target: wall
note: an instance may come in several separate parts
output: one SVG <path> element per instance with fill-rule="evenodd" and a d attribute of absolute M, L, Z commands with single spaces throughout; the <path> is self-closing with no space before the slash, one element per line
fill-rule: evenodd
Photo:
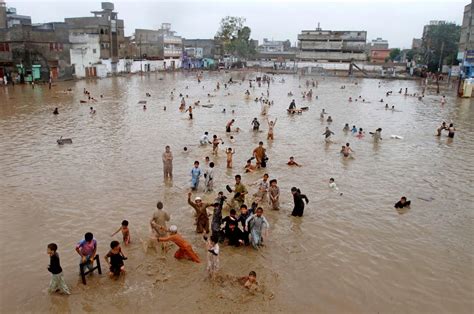
<path fill-rule="evenodd" d="M 359 61 L 365 61 L 367 58 L 365 53 L 355 53 L 331 52 L 323 52 L 303 51 L 299 51 L 297 54 L 297 58 L 305 60 L 318 60 L 339 61 L 339 60 L 348 62 L 352 59 Z"/>
<path fill-rule="evenodd" d="M 93 65 L 99 63 L 100 59 L 100 54 L 99 35 L 84 34 L 80 35 L 70 35 L 71 47 L 70 51 L 71 65 L 74 65 L 75 71 L 75 77 L 82 78 L 86 76 L 85 68 Z"/>

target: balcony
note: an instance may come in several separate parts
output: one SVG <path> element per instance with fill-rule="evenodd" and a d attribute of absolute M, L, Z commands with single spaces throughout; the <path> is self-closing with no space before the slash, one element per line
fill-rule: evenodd
<path fill-rule="evenodd" d="M 164 36 L 163 39 L 163 43 L 165 44 L 169 44 L 182 45 L 182 39 L 181 37 L 173 36 Z"/>
<path fill-rule="evenodd" d="M 182 53 L 182 51 L 181 49 L 173 48 L 164 48 L 163 53 L 164 51 L 164 57 L 180 57 Z"/>

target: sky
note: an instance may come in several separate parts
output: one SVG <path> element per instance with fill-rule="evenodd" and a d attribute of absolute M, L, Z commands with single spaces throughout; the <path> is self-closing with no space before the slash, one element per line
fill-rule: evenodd
<path fill-rule="evenodd" d="M 213 1 L 185 0 L 164 1 L 160 0 L 107 0 L 114 3 L 119 18 L 124 20 L 126 36 L 132 35 L 136 28 L 156 29 L 164 22 L 169 22 L 178 35 L 187 38 L 213 38 L 219 27 L 221 18 L 229 15 L 247 18 L 245 24 L 252 29 L 251 37 L 262 42 L 263 38 L 278 40 L 290 40 L 294 46 L 301 30 L 315 29 L 319 23 L 322 30 L 367 30 L 367 41 L 380 37 L 387 40 L 391 48 L 411 48 L 412 38 L 420 38 L 425 24 L 432 20 L 445 20 L 461 25 L 464 8 L 471 0 L 400 0 L 396 1 L 378 0 L 331 0 L 228 0 Z M 82 0 L 4 0 L 8 7 L 16 7 L 18 14 L 31 16 L 33 24 L 54 21 L 63 21 L 65 17 L 91 16 L 90 11 L 100 10 L 102 1 Z"/>

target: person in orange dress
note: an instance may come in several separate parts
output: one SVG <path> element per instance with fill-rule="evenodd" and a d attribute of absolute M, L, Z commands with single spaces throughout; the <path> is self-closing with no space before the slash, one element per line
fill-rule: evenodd
<path fill-rule="evenodd" d="M 177 233 L 177 226 L 173 225 L 169 228 L 170 235 L 167 237 L 159 237 L 157 241 L 164 242 L 170 241 L 176 244 L 180 248 L 175 252 L 174 257 L 177 259 L 187 259 L 195 262 L 200 264 L 200 259 L 198 255 L 193 250 L 191 244 L 184 239 L 181 235 Z"/>

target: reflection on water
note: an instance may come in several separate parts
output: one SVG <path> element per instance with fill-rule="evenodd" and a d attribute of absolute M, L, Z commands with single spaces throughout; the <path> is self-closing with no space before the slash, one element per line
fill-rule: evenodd
<path fill-rule="evenodd" d="M 177 73 L 112 78 L 102 80 L 59 83 L 54 88 L 18 86 L 0 90 L 0 192 L 2 241 L 1 274 L 1 312 L 67 312 L 182 311 L 189 312 L 220 311 L 232 304 L 241 311 L 286 312 L 340 312 L 470 313 L 473 307 L 473 211 L 472 168 L 474 111 L 469 100 L 459 100 L 449 93 L 447 105 L 440 107 L 440 96 L 428 94 L 422 102 L 413 97 L 396 94 L 387 98 L 384 92 L 408 87 L 409 93 L 419 91 L 418 83 L 409 81 L 382 81 L 366 79 L 354 85 L 352 80 L 340 78 L 319 78 L 319 87 L 312 89 L 319 99 L 303 100 L 300 95 L 306 83 L 295 76 L 284 76 L 286 83 L 279 83 L 280 77 L 270 87 L 270 97 L 275 103 L 269 110 L 270 119 L 278 117 L 273 144 L 266 141 L 266 123 L 262 123 L 263 132 L 255 134 L 250 130 L 252 118 L 260 117 L 260 105 L 244 98 L 248 83 L 230 85 L 227 91 L 222 84 L 232 76 L 239 83 L 243 73 L 205 73 L 203 81 L 199 86 L 194 75 Z M 204 131 L 223 137 L 225 144 L 215 159 L 215 188 L 221 191 L 243 167 L 260 140 L 264 141 L 270 160 L 265 171 L 278 180 L 282 195 L 280 212 L 265 212 L 272 228 L 263 251 L 222 247 L 221 259 L 222 273 L 231 276 L 245 275 L 253 269 L 267 289 L 264 294 L 250 295 L 237 285 L 208 283 L 205 278 L 205 265 L 175 261 L 170 252 L 165 258 L 160 253 L 144 252 L 140 241 L 148 238 L 148 221 L 158 200 L 163 200 L 174 222 L 203 258 L 205 254 L 202 239 L 194 233 L 192 209 L 185 203 L 192 162 L 211 155 L 211 148 L 196 145 Z M 86 231 L 92 231 L 99 242 L 99 254 L 105 255 L 113 232 L 124 218 L 129 220 L 133 245 L 124 249 L 128 256 L 126 278 L 114 282 L 105 276 L 92 275 L 85 287 L 79 282 L 77 256 L 73 247 Z M 57 242 L 66 280 L 74 294 L 67 298 L 46 295 L 48 281 L 46 244 Z M 287 217 L 292 209 L 291 186 L 298 186 L 311 199 L 302 219 Z M 224 124 L 233 117 L 242 131 L 235 134 L 234 170 L 226 170 L 224 149 L 231 145 Z M 213 108 L 195 108 L 193 121 L 178 111 L 180 99 L 168 97 L 173 89 L 188 96 L 187 103 L 213 103 Z M 168 143 L 174 154 L 174 183 L 163 183 L 161 155 Z M 458 131 L 454 140 L 435 137 L 435 130 L 443 120 L 454 123 Z M 322 107 L 332 116 L 333 144 L 325 144 L 322 134 L 327 123 L 318 119 Z M 341 132 L 345 122 L 367 131 L 366 138 L 359 139 Z M 403 194 L 413 200 L 411 208 L 400 215 L 392 206 Z M 299 106 L 309 106 L 310 110 L 300 115 L 288 116 L 285 111 L 293 97 Z M 353 159 L 342 158 L 338 152 L 347 141 L 353 149 Z M 374 144 L 368 132 L 383 127 L 382 141 Z M 329 177 L 334 177 L 343 195 L 330 191 L 327 185 Z M 255 182 L 264 172 L 243 175 L 244 184 Z M 87 88 L 98 101 L 84 104 L 83 88 Z M 291 155 L 304 167 L 289 168 L 285 163 Z M 72 139 L 74 144 L 58 146 L 55 141 L 61 136 Z M 266 92 L 266 87 L 250 89 L 252 99 Z M 396 112 L 384 110 L 385 102 L 398 108 Z M 346 101 L 360 95 L 366 103 Z M 220 91 L 213 91 L 218 80 L 222 83 Z M 88 113 L 91 105 L 97 110 L 95 116 Z M 143 110 L 140 100 L 147 100 L 147 110 Z M 402 136 L 403 140 L 390 139 L 391 134 Z M 204 195 L 205 200 L 211 200 L 215 195 Z M 60 115 L 51 114 L 56 106 Z M 287 97 L 289 90 L 296 96 Z M 72 93 L 62 92 L 71 87 Z"/>

